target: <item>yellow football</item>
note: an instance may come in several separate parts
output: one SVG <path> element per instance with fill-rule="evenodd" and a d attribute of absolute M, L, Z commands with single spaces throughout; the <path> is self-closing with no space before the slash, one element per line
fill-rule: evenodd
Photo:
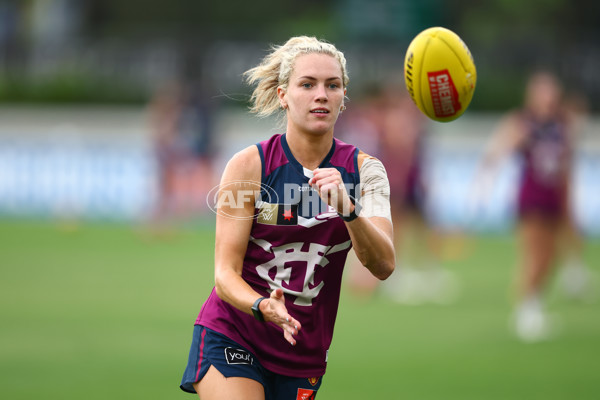
<path fill-rule="evenodd" d="M 442 122 L 448 122 L 456 119 L 462 115 L 469 105 L 472 99 L 476 84 L 477 76 L 475 65 L 471 53 L 459 36 L 450 30 L 440 27 L 434 27 L 425 30 L 418 34 L 411 42 L 406 53 L 404 73 L 406 86 L 413 100 L 420 110 L 431 119 Z"/>

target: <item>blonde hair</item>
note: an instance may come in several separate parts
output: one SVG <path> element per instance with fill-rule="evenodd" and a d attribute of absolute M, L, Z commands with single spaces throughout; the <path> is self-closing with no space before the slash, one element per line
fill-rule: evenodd
<path fill-rule="evenodd" d="M 275 45 L 271 47 L 271 52 L 265 56 L 259 65 L 246 71 L 244 75 L 247 83 L 256 86 L 252 94 L 250 111 L 262 117 L 267 117 L 281 110 L 279 98 L 277 92 L 278 87 L 287 89 L 294 62 L 298 55 L 317 53 L 330 55 L 339 61 L 341 67 L 344 87 L 348 85 L 349 79 L 346 66 L 346 60 L 342 52 L 338 50 L 334 45 L 313 37 L 303 36 L 291 37 L 284 45 L 279 46 Z"/>

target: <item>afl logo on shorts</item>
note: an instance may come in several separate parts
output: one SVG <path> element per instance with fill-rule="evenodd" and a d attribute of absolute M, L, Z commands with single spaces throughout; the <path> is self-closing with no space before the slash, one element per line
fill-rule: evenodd
<path fill-rule="evenodd" d="M 225 355 L 227 363 L 231 365 L 240 365 L 238 364 L 247 365 L 253 365 L 253 358 L 250 353 L 244 350 L 227 347 L 225 350 Z"/>

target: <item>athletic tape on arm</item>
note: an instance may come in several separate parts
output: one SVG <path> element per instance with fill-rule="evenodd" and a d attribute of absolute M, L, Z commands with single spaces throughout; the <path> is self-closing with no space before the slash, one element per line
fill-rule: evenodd
<path fill-rule="evenodd" d="M 384 217 L 391 221 L 390 198 L 390 189 L 386 171 L 382 163 L 378 159 L 369 157 L 365 159 L 360 168 L 359 174 L 360 176 L 362 196 L 360 200 L 362 207 L 360 215 L 366 217 Z"/>

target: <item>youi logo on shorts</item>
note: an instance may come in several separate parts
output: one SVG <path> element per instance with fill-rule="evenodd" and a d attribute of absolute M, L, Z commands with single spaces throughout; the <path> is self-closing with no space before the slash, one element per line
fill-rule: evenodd
<path fill-rule="evenodd" d="M 245 350 L 228 347 L 225 350 L 225 355 L 227 363 L 231 365 L 242 364 L 249 365 L 253 365 L 253 358 L 251 354 Z"/>

